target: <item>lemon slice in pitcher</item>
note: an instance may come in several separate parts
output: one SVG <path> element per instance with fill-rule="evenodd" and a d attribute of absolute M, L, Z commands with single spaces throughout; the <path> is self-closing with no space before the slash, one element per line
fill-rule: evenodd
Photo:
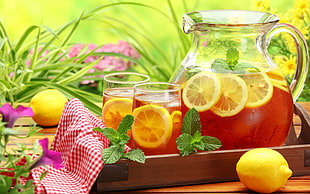
<path fill-rule="evenodd" d="M 135 119 L 132 128 L 132 135 L 135 142 L 140 146 L 146 148 L 156 148 L 167 143 L 171 137 L 173 125 L 171 117 L 168 111 L 163 107 L 156 105 L 145 105 L 135 109 L 134 108 L 133 115 Z"/>
<path fill-rule="evenodd" d="M 224 74 L 221 76 L 222 88 L 222 92 L 218 101 L 217 102 L 211 109 L 214 113 L 222 117 L 226 117 L 235 115 L 239 113 L 245 106 L 246 103 L 248 99 L 248 93 L 247 86 L 243 79 L 236 75 L 230 74 Z"/>
<path fill-rule="evenodd" d="M 270 71 L 266 72 L 266 73 L 270 79 L 272 84 L 276 87 L 284 91 L 289 92 L 288 83 L 287 81 L 280 70 L 278 69 L 277 69 Z"/>
<path fill-rule="evenodd" d="M 245 75 L 244 74 L 243 79 L 246 83 L 248 90 L 248 100 L 246 104 L 247 107 L 256 107 L 261 106 L 268 102 L 271 98 L 273 94 L 273 85 L 268 76 L 264 73 L 260 73 L 258 74 L 251 74 Z"/>
<path fill-rule="evenodd" d="M 221 84 L 220 80 L 216 74 L 211 72 L 201 72 L 191 77 L 186 83 L 182 93 L 182 98 L 184 102 L 185 105 L 189 108 L 194 108 L 198 111 L 200 112 L 205 111 L 211 108 L 218 100 L 220 96 L 221 92 Z"/>

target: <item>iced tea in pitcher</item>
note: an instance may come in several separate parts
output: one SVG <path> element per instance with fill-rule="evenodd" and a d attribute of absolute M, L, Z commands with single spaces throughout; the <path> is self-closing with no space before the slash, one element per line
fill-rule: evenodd
<path fill-rule="evenodd" d="M 246 74 L 222 74 L 210 72 L 200 72 L 191 77 L 184 85 L 182 92 L 182 109 L 183 115 L 190 108 L 196 108 L 199 112 L 201 118 L 202 128 L 202 135 L 214 136 L 222 141 L 222 149 L 233 149 L 242 148 L 280 146 L 286 138 L 292 120 L 293 110 L 293 101 L 286 81 L 280 73 L 275 71 L 265 72 Z"/>

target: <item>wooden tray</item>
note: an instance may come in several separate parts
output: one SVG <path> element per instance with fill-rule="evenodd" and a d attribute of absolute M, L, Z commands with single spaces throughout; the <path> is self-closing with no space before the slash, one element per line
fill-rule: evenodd
<path fill-rule="evenodd" d="M 127 160 L 121 160 L 115 164 L 105 165 L 94 186 L 94 190 L 99 191 L 117 191 L 164 187 L 219 182 L 239 180 L 235 170 L 236 164 L 241 155 L 249 149 L 239 149 L 237 150 L 213 151 L 193 154 L 185 157 L 181 157 L 177 154 L 167 155 L 147 156 L 145 164 L 138 163 Z M 296 134 L 295 128 L 300 126 L 292 126 L 284 146 L 272 148 L 283 154 L 293 172 L 293 176 L 310 175 L 310 118 L 306 110 L 300 104 L 295 103 L 294 111 L 301 121 L 300 135 Z"/>

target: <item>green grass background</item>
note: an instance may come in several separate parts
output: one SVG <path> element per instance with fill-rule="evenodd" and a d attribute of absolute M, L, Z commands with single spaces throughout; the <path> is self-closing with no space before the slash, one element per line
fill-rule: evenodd
<path fill-rule="evenodd" d="M 45 25 L 54 29 L 67 22 L 78 17 L 82 12 L 92 9 L 100 5 L 116 2 L 126 2 L 123 0 L 116 1 L 110 0 L 53 0 L 49 1 L 43 0 L 2 0 L 0 3 L 0 19 L 6 27 L 10 36 L 14 39 L 19 37 L 25 29 L 31 25 Z M 174 37 L 170 35 L 173 28 L 171 22 L 153 10 L 132 5 L 123 5 L 114 7 L 106 11 L 99 16 L 82 24 L 74 37 L 73 42 L 90 43 L 94 43 L 98 45 L 108 43 L 114 43 L 123 38 L 115 32 L 120 28 L 124 28 L 124 26 L 116 27 L 112 29 L 105 22 L 107 17 L 111 17 L 116 18 L 129 24 L 134 27 L 138 25 L 143 26 L 150 36 L 161 44 L 165 45 L 165 43 L 170 42 Z M 184 7 L 190 11 L 212 9 L 236 9 L 253 10 L 254 0 L 240 0 L 236 1 L 226 0 L 171 0 L 181 27 L 182 14 L 186 13 Z M 153 6 L 166 13 L 169 13 L 168 9 L 168 4 L 166 0 L 128 0 L 131 2 L 141 3 Z M 289 0 L 271 0 L 271 7 L 275 8 L 279 11 L 284 11 L 292 6 L 293 2 Z"/>

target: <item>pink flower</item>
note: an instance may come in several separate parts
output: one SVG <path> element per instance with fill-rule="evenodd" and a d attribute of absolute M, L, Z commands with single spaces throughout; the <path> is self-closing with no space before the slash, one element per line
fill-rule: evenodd
<path fill-rule="evenodd" d="M 87 54 L 95 49 L 95 53 L 102 52 L 106 52 L 119 53 L 136 59 L 140 59 L 140 55 L 128 42 L 121 40 L 116 44 L 111 44 L 113 43 L 106 44 L 101 47 L 99 47 L 94 44 L 78 44 L 73 46 L 70 51 L 68 55 L 69 58 L 76 57 L 80 54 L 81 54 L 82 50 L 88 47 L 88 50 L 83 54 Z M 123 71 L 129 68 L 132 64 L 132 62 L 130 61 L 125 60 L 119 57 L 109 56 L 104 56 L 103 59 L 98 62 L 94 67 L 95 68 L 90 70 L 87 72 L 92 73 L 96 71 Z M 86 63 L 94 62 L 94 61 L 98 60 L 99 56 L 89 56 L 83 61 Z M 94 80 L 86 80 L 81 82 L 81 84 L 85 84 L 94 83 Z"/>
<path fill-rule="evenodd" d="M 39 58 L 42 58 L 46 56 L 49 52 L 48 50 L 45 50 Z M 29 56 L 32 56 L 34 54 L 34 50 L 32 50 L 29 52 Z M 31 60 L 27 60 L 29 61 L 26 61 L 26 64 L 29 68 L 31 61 Z M 39 48 L 38 51 L 39 52 L 43 49 L 41 48 Z"/>
<path fill-rule="evenodd" d="M 3 121 L 7 123 L 6 126 L 6 127 L 11 128 L 13 128 L 14 124 L 15 121 L 19 118 L 24 116 L 28 116 L 32 117 L 34 113 L 33 114 L 32 108 L 28 107 L 25 107 L 21 105 L 19 106 L 15 109 L 8 103 L 5 103 L 0 109 L 0 114 L 2 114 L 3 120 Z"/>
<path fill-rule="evenodd" d="M 32 165 L 30 169 L 31 169 L 35 168 L 39 166 L 52 164 L 54 167 L 54 168 L 58 169 L 64 167 L 62 164 L 62 161 L 61 154 L 62 153 L 51 150 L 48 149 L 48 138 L 44 138 L 44 139 L 39 140 L 39 142 L 43 150 L 43 155 Z"/>

